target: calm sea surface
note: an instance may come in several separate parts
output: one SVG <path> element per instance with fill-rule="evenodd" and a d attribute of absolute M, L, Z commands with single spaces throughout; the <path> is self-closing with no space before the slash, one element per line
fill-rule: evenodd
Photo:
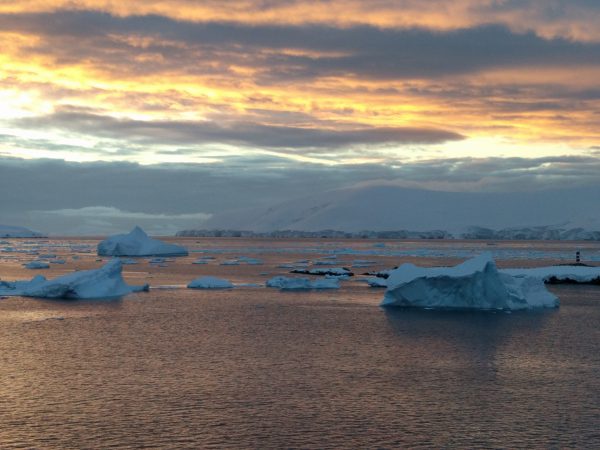
<path fill-rule="evenodd" d="M 150 282 L 155 289 L 114 301 L 52 301 L 15 297 L 0 300 L 0 448 L 433 448 L 445 447 L 564 448 L 600 448 L 600 286 L 562 286 L 550 288 L 562 300 L 560 309 L 506 314 L 381 309 L 378 305 L 384 293 L 357 280 L 343 282 L 340 291 L 284 292 L 246 285 L 229 291 L 193 291 L 181 287 L 195 277 L 208 274 L 226 277 L 238 284 L 258 283 L 289 270 L 277 265 L 338 255 L 339 265 L 349 267 L 356 260 L 375 260 L 374 268 L 389 267 L 408 260 L 428 265 L 453 263 L 482 250 L 493 250 L 502 266 L 539 265 L 567 260 L 577 247 L 593 262 L 600 256 L 600 245 L 553 243 L 509 243 L 490 246 L 485 243 L 386 242 L 383 246 L 369 242 L 210 240 L 178 240 L 194 251 L 189 257 L 166 262 L 166 267 L 148 264 L 148 257 L 124 269 L 130 283 Z M 44 242 L 10 240 L 0 255 L 0 279 L 23 279 L 41 273 L 49 277 L 102 264 L 89 251 L 96 242 L 64 239 Z M 36 257 L 35 253 L 53 253 L 67 261 L 46 271 L 27 271 L 20 264 Z M 241 255 L 262 259 L 263 265 L 220 265 Z M 194 266 L 191 262 L 202 255 L 215 257 L 206 264 Z"/>

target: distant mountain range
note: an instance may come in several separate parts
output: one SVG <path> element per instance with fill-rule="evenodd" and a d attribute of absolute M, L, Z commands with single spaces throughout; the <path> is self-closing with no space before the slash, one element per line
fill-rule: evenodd
<path fill-rule="evenodd" d="M 293 200 L 264 209 L 240 210 L 217 214 L 202 226 L 206 229 L 219 230 L 247 230 L 251 232 L 271 234 L 277 230 L 292 230 L 297 233 L 330 230 L 357 235 L 362 233 L 394 232 L 413 236 L 429 232 L 428 237 L 455 237 L 493 239 L 597 239 L 600 228 L 600 188 L 582 189 L 584 188 L 521 193 L 467 192 L 447 192 L 413 189 L 381 184 L 328 191 L 321 194 Z"/>
<path fill-rule="evenodd" d="M 491 240 L 587 240 L 600 241 L 600 231 L 589 231 L 581 228 L 567 229 L 555 229 L 551 227 L 512 228 L 499 230 L 495 230 L 479 227 L 471 227 L 465 233 L 453 234 L 443 230 L 421 231 L 397 230 L 382 231 L 364 230 L 356 232 L 347 232 L 339 230 L 302 231 L 298 230 L 278 230 L 266 232 L 256 232 L 245 230 L 211 229 L 191 230 L 178 231 L 177 236 L 184 237 L 239 237 L 280 238 L 329 238 L 342 239 L 346 238 L 367 239 L 468 239 Z"/>

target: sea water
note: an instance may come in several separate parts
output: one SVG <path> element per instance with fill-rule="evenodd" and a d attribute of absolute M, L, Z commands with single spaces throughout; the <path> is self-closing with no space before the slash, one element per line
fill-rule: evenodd
<path fill-rule="evenodd" d="M 560 309 L 528 312 L 450 312 L 379 308 L 384 293 L 352 278 L 335 291 L 286 292 L 250 286 L 218 291 L 190 290 L 182 287 L 194 277 L 213 274 L 240 284 L 258 284 L 289 271 L 279 265 L 336 256 L 341 268 L 356 259 L 375 260 L 374 271 L 408 261 L 429 265 L 452 264 L 471 254 L 491 248 L 500 256 L 500 266 L 541 265 L 570 259 L 574 243 L 501 243 L 493 247 L 484 242 L 386 242 L 382 248 L 369 241 L 235 240 L 180 239 L 192 252 L 189 257 L 167 260 L 161 267 L 142 257 L 137 265 L 125 266 L 125 278 L 131 283 L 149 282 L 155 289 L 112 301 L 54 301 L 13 297 L 0 300 L 0 448 L 311 448 L 556 447 L 596 448 L 600 446 L 600 286 L 554 286 L 549 288 L 561 299 Z M 12 251 L 0 253 L 0 279 L 23 279 L 40 273 L 49 277 L 102 264 L 92 252 L 97 240 L 60 239 L 47 241 L 10 240 Z M 37 257 L 34 252 L 53 253 L 68 262 L 40 271 L 25 270 L 20 264 Z M 262 260 L 262 264 L 219 265 L 243 256 Z M 583 258 L 597 256 L 600 245 L 580 244 Z M 200 266 L 191 263 L 202 255 L 215 258 Z"/>

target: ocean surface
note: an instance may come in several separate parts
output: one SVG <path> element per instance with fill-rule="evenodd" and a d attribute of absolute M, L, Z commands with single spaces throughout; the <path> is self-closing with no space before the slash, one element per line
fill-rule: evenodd
<path fill-rule="evenodd" d="M 359 274 L 409 261 L 425 265 L 454 264 L 482 251 L 491 251 L 502 267 L 534 266 L 571 261 L 578 249 L 585 261 L 600 265 L 599 243 L 374 241 L 201 239 L 171 239 L 190 248 L 190 256 L 151 264 L 148 257 L 124 268 L 128 283 L 149 282 L 153 289 L 117 300 L 59 301 L 13 297 L 0 299 L 0 448 L 78 449 L 83 448 L 526 448 L 600 448 L 600 286 L 550 286 L 561 302 L 560 309 L 529 312 L 457 312 L 379 308 L 384 290 L 367 287 Z M 0 245 L 0 280 L 26 279 L 40 273 L 50 278 L 74 270 L 100 266 L 94 251 L 97 240 L 64 238 L 51 240 L 4 240 Z M 282 292 L 261 286 L 272 276 L 288 273 L 290 268 L 318 262 L 353 268 L 357 275 L 334 291 Z M 186 283 L 203 274 L 228 278 L 239 286 L 232 290 L 210 291 L 184 289 Z M 55 257 L 50 270 L 26 270 L 21 264 L 44 255 Z M 242 257 L 260 259 L 261 264 L 248 264 Z M 201 257 L 212 257 L 203 264 L 191 264 Z"/>

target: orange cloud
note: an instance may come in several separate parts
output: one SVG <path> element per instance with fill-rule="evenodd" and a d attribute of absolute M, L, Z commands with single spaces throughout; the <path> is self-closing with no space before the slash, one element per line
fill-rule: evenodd
<path fill-rule="evenodd" d="M 18 2 L 8 0 L 0 2 L 0 13 L 21 13 L 50 12 L 62 10 L 97 10 L 120 16 L 145 15 L 157 15 L 180 20 L 190 20 L 202 22 L 217 21 L 262 24 L 298 25 L 303 24 L 322 24 L 339 26 L 370 25 L 381 27 L 425 27 L 442 30 L 470 27 L 490 23 L 504 24 L 517 31 L 532 30 L 545 37 L 561 36 L 585 41 L 600 39 L 600 31 L 597 26 L 600 21 L 600 8 L 595 7 L 588 1 L 537 0 L 507 3 L 494 0 L 370 0 L 322 0 L 318 2 L 309 2 L 301 0 L 288 0 L 268 3 L 258 0 L 230 0 L 225 3 L 221 0 L 130 0 L 125 2 L 112 0 L 22 0 Z"/>
<path fill-rule="evenodd" d="M 419 130 L 423 136 L 438 136 L 441 142 L 461 135 L 474 139 L 497 139 L 540 151 L 544 144 L 567 143 L 575 148 L 586 148 L 600 143 L 600 132 L 596 126 L 600 95 L 596 88 L 600 67 L 587 56 L 600 54 L 593 42 L 584 44 L 565 40 L 545 40 L 529 34 L 512 34 L 506 29 L 461 30 L 483 23 L 498 2 L 345 1 L 303 2 L 295 1 L 279 2 L 265 9 L 250 1 L 219 2 L 163 1 L 100 2 L 42 1 L 0 2 L 0 14 L 10 14 L 5 23 L 13 27 L 0 33 L 3 45 L 0 55 L 0 94 L 5 103 L 0 112 L 5 129 L 15 131 L 15 118 L 51 115 L 65 107 L 89 109 L 116 127 L 112 120 L 135 123 L 138 134 L 144 122 L 162 124 L 151 132 L 168 131 L 167 122 L 222 124 L 225 128 L 246 123 L 250 132 L 288 128 L 292 131 L 347 142 L 338 136 L 373 129 Z M 513 29 L 526 29 L 525 20 L 541 35 L 577 36 L 587 30 L 587 19 L 574 20 L 581 8 L 571 6 L 566 17 L 543 21 L 544 8 L 532 6 L 520 11 L 498 8 L 492 16 L 500 23 L 509 23 Z M 80 26 L 80 31 L 46 25 L 46 15 L 28 23 L 34 12 L 57 12 L 55 17 Z M 494 51 L 503 51 L 502 45 L 513 45 L 503 54 L 488 56 L 486 45 L 477 47 L 471 34 L 493 37 Z M 226 20 L 230 25 L 197 30 L 189 20 L 211 24 Z M 73 9 L 103 11 L 115 16 L 93 15 L 69 16 Z M 386 30 L 417 25 L 434 29 L 407 32 Z M 571 66 L 554 57 L 555 48 L 564 57 L 578 58 Z M 348 148 L 347 161 L 369 161 Z M 93 127 L 80 127 L 78 133 L 90 133 L 90 142 L 95 142 Z M 68 125 L 63 121 L 50 123 L 56 133 Z M 455 44 L 445 54 L 443 43 L 453 37 Z M 285 28 L 284 25 L 322 24 L 318 27 Z M 441 30 L 460 29 L 455 35 L 443 35 Z M 275 32 L 282 32 L 282 43 L 272 40 Z M 397 142 L 382 140 L 386 145 L 404 145 L 400 137 Z M 299 34 L 284 41 L 286 30 Z M 144 14 L 157 14 L 158 18 L 139 18 Z M 254 26 L 235 28 L 230 22 Z M 379 161 L 382 155 L 373 152 L 372 160 Z M 259 139 L 247 139 L 255 148 Z M 373 25 L 386 29 L 366 28 L 361 25 Z M 76 20 L 91 20 L 89 26 Z M 161 22 L 164 17 L 180 20 Z M 369 145 L 364 133 L 359 137 Z M 130 21 L 116 20 L 128 16 Z M 335 155 L 345 154 L 337 148 Z"/>

